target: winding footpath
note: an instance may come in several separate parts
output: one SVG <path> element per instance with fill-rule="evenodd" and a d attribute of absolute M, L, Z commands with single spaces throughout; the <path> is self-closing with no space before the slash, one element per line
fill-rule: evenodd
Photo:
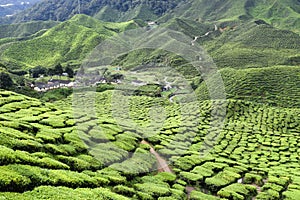
<path fill-rule="evenodd" d="M 199 38 L 206 37 L 208 36 L 215 31 L 217 31 L 218 29 L 217 25 L 215 25 L 214 30 L 214 31 L 209 31 L 203 35 L 201 36 L 195 36 L 194 40 L 191 41 L 191 45 L 194 46 L 196 42 Z"/>
<path fill-rule="evenodd" d="M 149 143 L 144 140 L 140 142 L 142 143 L 140 144 L 146 144 L 150 146 L 150 153 L 154 155 L 156 157 L 157 161 L 157 167 L 159 172 L 165 172 L 174 173 L 170 167 L 169 166 L 167 162 L 159 155 Z"/>
<path fill-rule="evenodd" d="M 155 150 L 152 146 L 151 144 L 144 140 L 143 141 L 142 139 L 141 144 L 146 144 L 150 146 L 150 153 L 154 155 L 156 157 L 157 161 L 157 168 L 158 172 L 166 172 L 174 174 L 173 170 L 171 168 L 168 164 L 167 161 L 162 158 Z M 186 186 L 185 191 L 186 189 L 187 196 L 189 200 L 190 198 L 190 194 L 195 188 L 190 186 Z"/>

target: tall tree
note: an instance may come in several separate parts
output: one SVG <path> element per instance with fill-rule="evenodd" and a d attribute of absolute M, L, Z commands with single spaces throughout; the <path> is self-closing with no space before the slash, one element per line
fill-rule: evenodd
<path fill-rule="evenodd" d="M 29 70 L 29 72 L 33 78 L 37 78 L 41 75 L 45 75 L 47 71 L 47 69 L 41 66 L 38 66 L 34 68 Z"/>
<path fill-rule="evenodd" d="M 74 70 L 69 66 L 67 66 L 65 70 L 65 71 L 68 75 L 69 78 L 73 78 L 74 76 Z"/>
<path fill-rule="evenodd" d="M 57 64 L 54 69 L 55 74 L 61 76 L 63 72 L 63 66 L 62 68 L 61 64 Z"/>
<path fill-rule="evenodd" d="M 9 74 L 2 72 L 0 74 L 0 88 L 3 89 L 7 89 L 13 86 L 13 82 L 10 76 L 9 75 Z"/>

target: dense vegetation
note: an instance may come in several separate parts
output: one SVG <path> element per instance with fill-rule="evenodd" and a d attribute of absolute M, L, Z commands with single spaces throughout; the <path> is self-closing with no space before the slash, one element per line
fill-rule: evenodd
<path fill-rule="evenodd" d="M 88 111 L 93 100 L 88 93 L 76 93 L 76 105 L 80 112 L 75 115 L 75 120 L 66 105 L 61 105 L 64 111 L 51 104 L 44 104 L 36 100 L 1 90 L 1 165 L 0 169 L 2 197 L 28 199 L 33 198 L 38 199 L 42 197 L 68 199 L 72 198 L 83 199 L 99 198 L 104 199 L 165 199 L 187 199 L 185 192 L 187 186 L 195 188 L 190 195 L 191 199 L 200 199 L 204 198 L 245 199 L 255 197 L 259 199 L 269 198 L 278 199 L 284 197 L 297 200 L 298 176 L 297 168 L 298 162 L 297 144 L 299 127 L 299 110 L 283 109 L 242 101 L 204 101 L 197 104 L 193 102 L 183 105 L 168 103 L 160 98 L 137 96 L 128 97 L 132 123 L 124 114 L 122 109 L 118 111 L 111 107 L 114 96 L 113 92 L 96 93 L 96 104 L 97 119 L 93 118 Z M 133 122 L 143 129 L 151 120 L 147 114 L 152 106 L 157 104 L 164 107 L 166 117 L 162 125 L 155 133 L 132 130 Z M 162 173 L 150 176 L 146 172 L 156 170 L 156 161 L 149 152 L 149 146 L 140 143 L 143 139 L 147 140 L 159 153 L 171 163 L 174 174 Z M 209 126 L 225 116 L 217 114 L 218 110 L 225 108 L 226 114 L 223 129 Z M 211 148 L 208 155 L 202 156 L 203 148 Z M 80 110 L 81 100 L 84 100 L 85 110 Z M 186 116 L 180 111 L 182 105 L 189 116 Z"/>
<path fill-rule="evenodd" d="M 0 23 L 23 22 L 0 26 L 0 199 L 87 199 L 180 200 L 184 199 L 199 200 L 284 200 L 298 200 L 300 195 L 300 175 L 299 170 L 300 148 L 300 24 L 299 20 L 300 6 L 299 0 L 270 1 L 252 0 L 193 0 L 177 1 L 87 0 L 74 1 L 66 0 L 45 0 L 21 14 Z M 60 88 L 39 92 L 33 90 L 36 84 L 47 84 L 55 78 L 74 83 L 73 88 Z M 104 39 L 116 46 L 105 45 L 95 48 Z M 202 51 L 195 54 L 193 46 Z M 156 19 L 157 23 L 146 23 Z M 168 52 L 164 47 L 171 47 Z M 192 64 L 200 68 L 195 69 Z"/>
<path fill-rule="evenodd" d="M 299 65 L 298 67 L 290 66 L 274 66 L 276 67 L 260 68 L 253 68 L 238 70 L 230 68 L 227 68 L 220 71 L 222 75 L 223 80 L 226 92 L 227 98 L 251 101 L 270 105 L 274 106 L 296 108 L 300 106 L 299 102 L 300 86 L 300 81 L 299 77 L 300 71 Z M 206 87 L 206 83 L 202 83 L 197 90 L 200 99 L 211 99 Z M 207 81 L 212 83 L 217 81 L 215 77 L 212 77 Z"/>

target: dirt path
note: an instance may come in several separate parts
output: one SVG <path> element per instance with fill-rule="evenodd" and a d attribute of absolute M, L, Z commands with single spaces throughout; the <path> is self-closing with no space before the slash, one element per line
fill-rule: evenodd
<path fill-rule="evenodd" d="M 193 190 L 195 190 L 195 188 L 190 186 L 186 186 L 185 190 L 186 189 L 188 199 L 190 199 L 190 195 Z"/>
<path fill-rule="evenodd" d="M 158 172 L 166 172 L 174 174 L 173 170 L 170 168 L 166 160 L 163 159 L 154 149 L 147 141 L 143 140 L 142 139 L 141 144 L 146 144 L 150 146 L 150 153 L 152 154 L 156 157 L 157 161 L 157 167 Z M 190 194 L 194 189 L 195 191 L 195 188 L 190 186 L 186 186 L 185 191 L 186 189 L 187 196 L 189 200 L 190 198 Z"/>
<path fill-rule="evenodd" d="M 215 31 L 218 31 L 218 29 L 217 25 L 214 25 L 214 31 L 209 31 L 203 35 L 201 36 L 195 36 L 194 40 L 191 41 L 191 45 L 194 46 L 196 41 L 200 38 L 208 36 Z"/>
<path fill-rule="evenodd" d="M 150 146 L 150 153 L 154 155 L 156 157 L 157 161 L 157 167 L 159 172 L 165 172 L 174 173 L 170 167 L 169 166 L 167 162 L 159 155 L 149 143 L 144 140 L 140 142 L 142 143 L 140 144 L 146 144 Z"/>

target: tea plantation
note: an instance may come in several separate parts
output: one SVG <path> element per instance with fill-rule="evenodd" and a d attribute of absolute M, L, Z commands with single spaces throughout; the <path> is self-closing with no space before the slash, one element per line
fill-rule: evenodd
<path fill-rule="evenodd" d="M 273 107 L 240 100 L 191 102 L 178 104 L 163 99 L 143 96 L 127 96 L 117 99 L 117 103 L 123 107 L 113 108 L 115 95 L 112 91 L 97 93 L 75 93 L 72 112 L 71 100 L 63 105 L 44 103 L 34 99 L 6 91 L 1 91 L 0 154 L 0 197 L 4 199 L 186 199 L 298 199 L 300 184 L 299 163 L 299 149 L 298 151 L 300 125 L 299 121 L 300 111 L 296 109 Z M 173 173 L 158 172 L 156 157 L 148 151 L 152 148 L 168 162 Z M 164 112 L 155 112 L 156 121 L 150 113 L 159 107 L 163 108 Z M 89 114 L 95 103 L 95 116 Z M 81 110 L 81 102 L 84 98 L 85 110 Z M 140 142 L 145 139 L 151 146 Z M 156 127 L 155 131 L 148 127 Z"/>

